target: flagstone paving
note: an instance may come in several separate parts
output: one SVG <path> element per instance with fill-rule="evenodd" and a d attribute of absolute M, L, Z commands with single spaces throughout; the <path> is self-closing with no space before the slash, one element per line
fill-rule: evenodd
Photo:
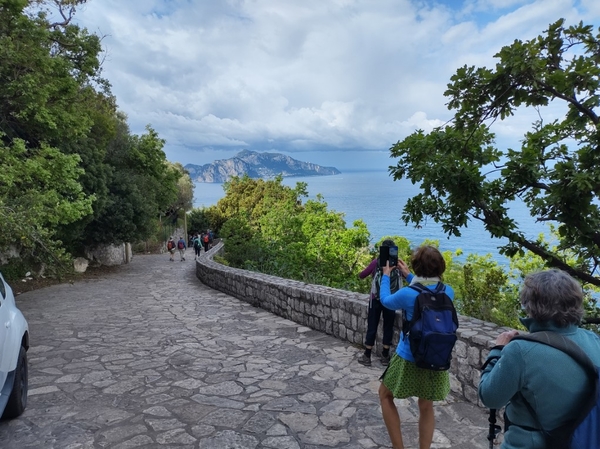
<path fill-rule="evenodd" d="M 52 448 L 61 449 L 197 448 L 202 449 L 305 449 L 328 448 L 362 449 L 391 447 L 382 420 L 377 394 L 378 378 L 384 369 L 376 358 L 372 367 L 363 367 L 355 361 L 361 350 L 350 344 L 286 320 L 204 286 L 194 275 L 193 255 L 191 260 L 170 262 L 167 255 L 136 256 L 131 264 L 97 279 L 57 285 L 19 295 L 16 301 L 30 323 L 31 345 L 29 352 L 30 386 L 27 410 L 18 420 L 0 421 L 0 447 L 4 449 Z M 482 409 L 450 397 L 445 402 L 436 404 L 437 425 L 433 448 L 487 448 L 487 416 Z M 418 408 L 414 400 L 398 401 L 407 448 L 416 448 Z"/>

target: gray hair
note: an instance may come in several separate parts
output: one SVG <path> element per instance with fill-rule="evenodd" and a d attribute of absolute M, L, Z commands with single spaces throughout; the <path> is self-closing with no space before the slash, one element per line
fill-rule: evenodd
<path fill-rule="evenodd" d="M 556 269 L 552 269 L 527 275 L 520 293 L 520 301 L 528 316 L 540 322 L 553 321 L 560 327 L 565 327 L 571 324 L 579 324 L 584 316 L 583 301 L 583 291 L 579 283 L 566 272 Z"/>

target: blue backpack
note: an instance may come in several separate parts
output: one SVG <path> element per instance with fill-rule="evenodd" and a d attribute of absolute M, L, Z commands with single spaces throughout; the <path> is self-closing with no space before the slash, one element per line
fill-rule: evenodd
<path fill-rule="evenodd" d="M 457 313 L 452 301 L 446 293 L 444 283 L 438 282 L 435 289 L 431 290 L 418 283 L 408 286 L 419 293 L 415 301 L 412 319 L 409 321 L 404 318 L 403 323 L 403 331 L 408 339 L 412 354 L 418 367 L 438 371 L 449 370 L 452 356 L 452 351 L 457 339 L 458 320 Z"/>
<path fill-rule="evenodd" d="M 566 353 L 584 368 L 592 383 L 592 389 L 585 402 L 580 409 L 580 414 L 558 428 L 548 431 L 543 429 L 531 405 L 525 400 L 525 404 L 536 421 L 537 426 L 544 432 L 547 449 L 583 449 L 600 447 L 600 408 L 599 385 L 599 370 L 581 348 L 570 339 L 550 330 L 515 337 L 514 339 L 526 340 L 545 344 Z"/>

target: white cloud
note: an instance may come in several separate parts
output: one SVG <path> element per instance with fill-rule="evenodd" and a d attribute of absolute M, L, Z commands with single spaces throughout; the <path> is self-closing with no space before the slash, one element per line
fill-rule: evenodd
<path fill-rule="evenodd" d="M 582 5 L 583 7 L 587 12 L 589 16 L 596 17 L 600 16 L 600 3 L 596 0 L 581 0 Z M 597 25 L 596 28 L 597 30 Z"/>
<path fill-rule="evenodd" d="M 460 65 L 492 65 L 494 53 L 517 38 L 528 39 L 540 34 L 550 23 L 564 16 L 573 23 L 579 20 L 599 20 L 600 11 L 593 0 L 582 1 L 588 12 L 577 9 L 575 0 L 475 0 L 461 4 L 447 0 L 447 5 L 411 0 L 305 0 L 301 2 L 278 0 L 230 0 L 217 2 L 180 0 L 92 0 L 77 12 L 77 20 L 91 31 L 105 36 L 103 43 L 107 53 L 103 72 L 112 84 L 119 106 L 128 115 L 133 132 L 142 132 L 149 122 L 167 142 L 167 157 L 185 163 L 207 163 L 205 157 L 245 148 L 287 151 L 331 151 L 332 157 L 341 157 L 344 151 L 362 149 L 381 152 L 419 127 L 427 131 L 451 118 L 443 94 L 452 75 Z M 501 131 L 512 132 L 508 125 Z"/>

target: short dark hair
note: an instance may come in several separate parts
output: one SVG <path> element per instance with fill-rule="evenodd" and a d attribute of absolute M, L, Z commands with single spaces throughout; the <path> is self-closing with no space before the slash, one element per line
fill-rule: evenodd
<path fill-rule="evenodd" d="M 579 324 L 584 316 L 583 301 L 583 291 L 581 286 L 577 281 L 564 271 L 555 268 L 526 275 L 520 294 L 520 301 L 528 316 L 540 322 L 553 321 L 558 327 L 565 327 L 571 324 Z"/>
<path fill-rule="evenodd" d="M 417 248 L 412 254 L 411 261 L 412 268 L 415 274 L 420 277 L 441 277 L 446 268 L 446 264 L 442 255 L 438 249 L 429 245 L 424 245 Z"/>
<path fill-rule="evenodd" d="M 391 239 L 387 239 L 383 240 L 380 246 L 387 247 L 389 247 L 396 246 L 394 241 Z"/>

